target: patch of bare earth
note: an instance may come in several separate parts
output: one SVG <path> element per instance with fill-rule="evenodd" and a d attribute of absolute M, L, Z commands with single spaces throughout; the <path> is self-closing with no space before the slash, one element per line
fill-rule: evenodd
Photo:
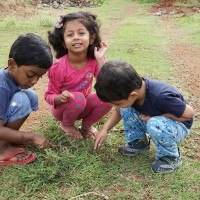
<path fill-rule="evenodd" d="M 23 2 L 21 1 L 23 0 L 1 0 L 0 3 L 0 18 L 3 19 L 1 18 L 5 17 L 9 15 L 10 16 L 14 16 L 16 15 L 26 17 L 24 16 L 32 15 L 33 13 L 33 9 L 29 7 L 29 8 L 25 6 Z"/>

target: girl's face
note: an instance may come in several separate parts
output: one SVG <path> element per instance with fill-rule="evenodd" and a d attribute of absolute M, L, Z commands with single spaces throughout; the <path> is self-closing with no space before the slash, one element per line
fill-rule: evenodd
<path fill-rule="evenodd" d="M 91 41 L 89 32 L 84 25 L 77 20 L 75 20 L 67 23 L 64 28 L 64 36 L 65 48 L 67 48 L 69 53 L 71 52 L 76 53 L 81 53 L 86 52 L 87 54 L 87 50 L 89 45 L 92 41 Z"/>

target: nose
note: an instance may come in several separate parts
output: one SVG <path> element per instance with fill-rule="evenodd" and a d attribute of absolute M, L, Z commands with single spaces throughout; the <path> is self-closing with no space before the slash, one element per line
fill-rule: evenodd
<path fill-rule="evenodd" d="M 32 84 L 33 85 L 34 85 L 38 82 L 39 78 L 40 77 L 34 77 L 31 82 Z"/>
<path fill-rule="evenodd" d="M 79 37 L 78 33 L 75 33 L 74 35 L 74 39 L 79 39 Z"/>

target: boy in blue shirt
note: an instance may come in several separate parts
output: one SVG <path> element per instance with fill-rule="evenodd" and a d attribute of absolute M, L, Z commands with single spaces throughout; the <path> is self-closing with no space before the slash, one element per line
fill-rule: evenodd
<path fill-rule="evenodd" d="M 52 144 L 44 137 L 31 132 L 31 133 L 19 131 L 20 128 L 32 111 L 38 110 L 38 98 L 35 92 L 29 88 L 36 84 L 40 77 L 45 74 L 52 64 L 53 60 L 50 48 L 44 40 L 33 34 L 27 34 L 18 37 L 11 47 L 8 62 L 8 67 L 0 70 L 0 166 L 19 164 L 26 164 L 32 162 L 36 159 L 36 154 L 28 151 L 22 148 L 16 148 L 10 144 L 16 143 L 34 145 L 38 146 L 40 148 L 46 148 Z"/>
<path fill-rule="evenodd" d="M 119 148 L 119 152 L 124 155 L 133 156 L 150 149 L 150 141 L 147 136 L 146 132 L 155 144 L 156 148 L 156 161 L 152 166 L 152 170 L 155 172 L 167 173 L 172 171 L 182 164 L 178 144 L 187 137 L 193 122 L 194 110 L 185 101 L 183 97 L 174 87 L 169 84 L 147 78 L 140 77 L 133 67 L 127 63 L 119 61 L 111 61 L 104 64 L 97 79 L 95 87 L 98 97 L 105 102 L 109 102 L 116 106 L 110 117 L 96 136 L 94 148 L 96 149 L 99 146 L 105 141 L 108 133 L 122 118 L 124 125 L 127 143 Z"/>

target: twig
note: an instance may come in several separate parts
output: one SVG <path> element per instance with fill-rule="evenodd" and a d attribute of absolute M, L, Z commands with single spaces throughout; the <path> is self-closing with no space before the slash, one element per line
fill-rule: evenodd
<path fill-rule="evenodd" d="M 85 197 L 92 194 L 96 196 L 98 196 L 102 197 L 106 200 L 109 200 L 109 197 L 104 195 L 105 194 L 101 194 L 94 192 L 87 192 L 89 193 L 84 193 L 80 195 L 70 198 L 69 200 L 73 200 L 81 197 Z"/>

